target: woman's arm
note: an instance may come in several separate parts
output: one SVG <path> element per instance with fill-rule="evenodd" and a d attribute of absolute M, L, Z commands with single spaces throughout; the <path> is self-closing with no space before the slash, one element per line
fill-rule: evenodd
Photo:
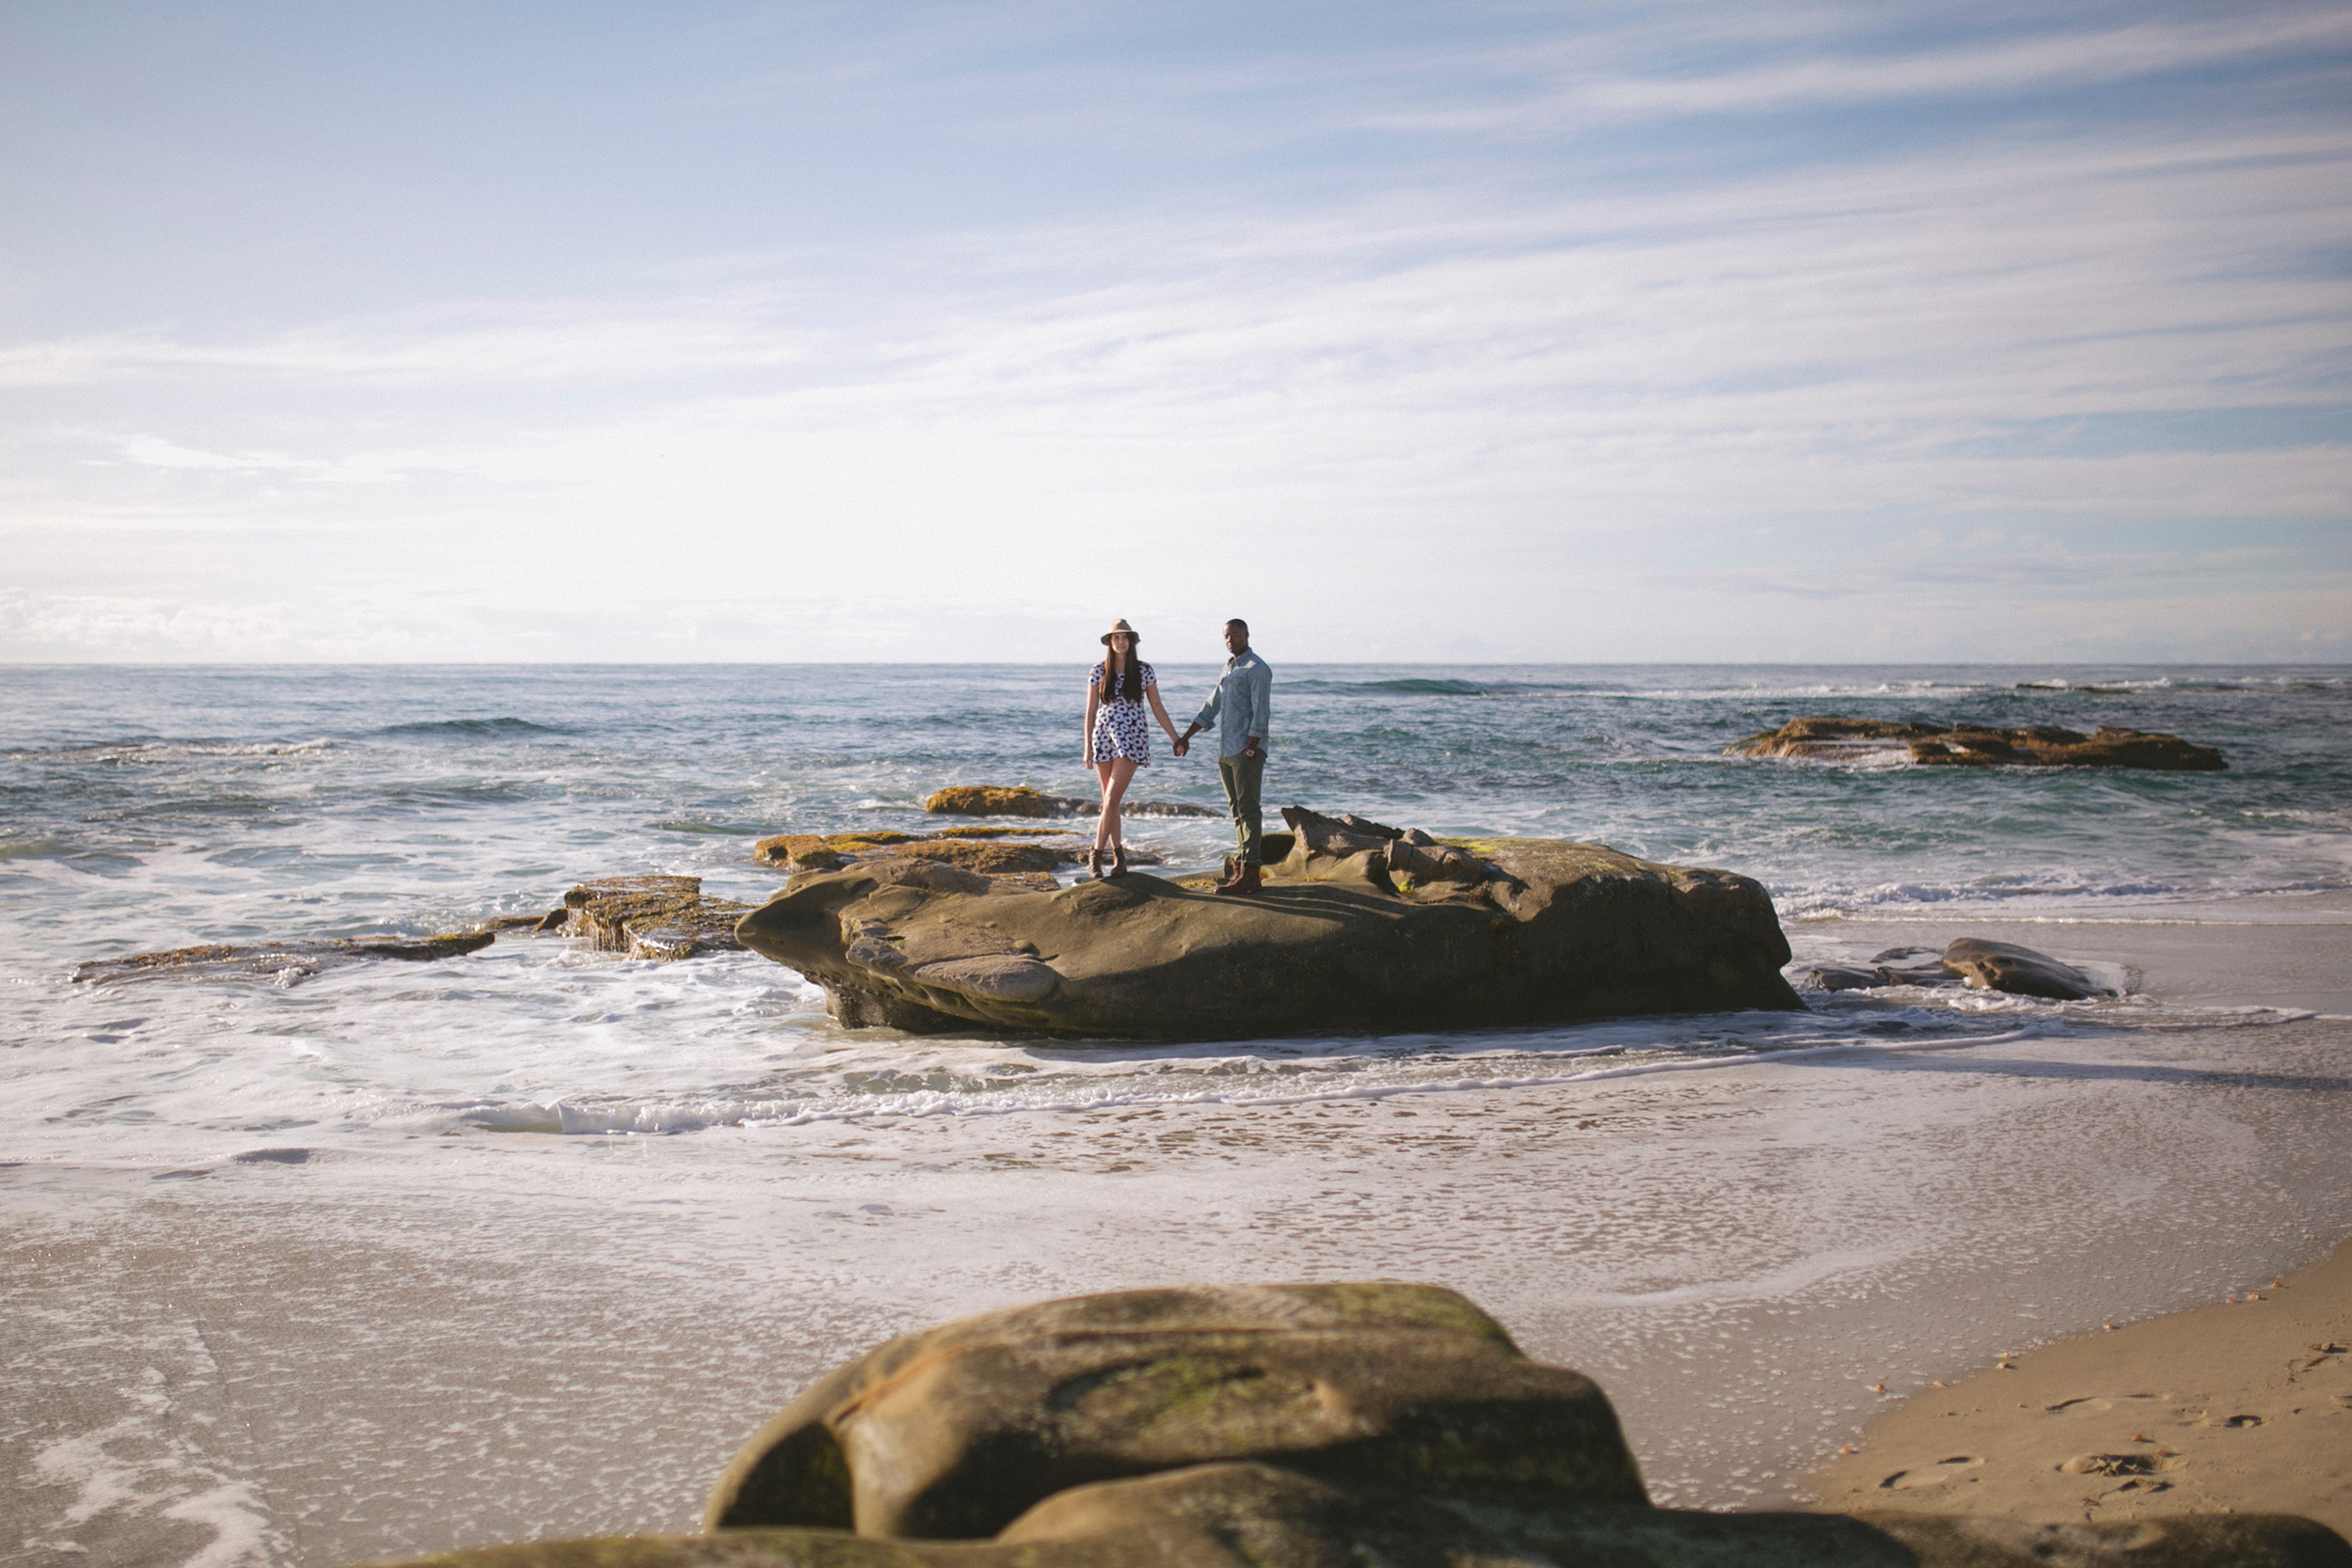
<path fill-rule="evenodd" d="M 1099 689 L 1090 682 L 1083 726 L 1083 761 L 1089 768 L 1095 761 L 1092 749 L 1094 728 L 1101 699 Z"/>
<path fill-rule="evenodd" d="M 1164 706 L 1157 686 L 1153 684 L 1145 688 L 1145 693 L 1152 712 L 1161 727 L 1172 742 L 1177 741 L 1180 737 Z"/>

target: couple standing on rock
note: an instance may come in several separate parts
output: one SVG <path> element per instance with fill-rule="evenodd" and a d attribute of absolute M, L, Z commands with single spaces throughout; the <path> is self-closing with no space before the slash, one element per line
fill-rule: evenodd
<path fill-rule="evenodd" d="M 1233 819 L 1241 855 L 1234 874 L 1214 890 L 1220 895 L 1249 894 L 1261 889 L 1262 830 L 1261 793 L 1272 676 L 1269 667 L 1249 648 L 1248 623 L 1238 619 L 1226 622 L 1222 636 L 1230 656 L 1209 698 L 1183 734 L 1177 734 L 1158 693 L 1155 673 L 1136 653 L 1139 636 L 1122 617 L 1100 640 L 1108 652 L 1089 674 L 1085 728 L 1085 763 L 1100 776 L 1103 806 L 1088 867 L 1094 877 L 1124 875 L 1129 868 L 1121 835 L 1121 800 L 1136 768 L 1151 764 L 1145 705 L 1171 741 L 1174 754 L 1183 757 L 1195 735 L 1215 725 L 1220 736 L 1219 772 Z"/>

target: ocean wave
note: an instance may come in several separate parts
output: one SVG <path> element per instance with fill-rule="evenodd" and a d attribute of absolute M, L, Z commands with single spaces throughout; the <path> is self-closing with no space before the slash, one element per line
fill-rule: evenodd
<path fill-rule="evenodd" d="M 1506 1053 L 1383 1061 L 1380 1069 L 1341 1073 L 1237 1069 L 1220 1076 L 1157 1062 L 1158 1071 L 1137 1071 L 1136 1062 L 1098 1075 L 1054 1074 L 1040 1082 L 959 1079 L 930 1086 L 936 1074 L 870 1074 L 869 1081 L 900 1085 L 886 1093 L 844 1093 L 839 1085 L 764 1096 L 566 1099 L 538 1103 L 443 1106 L 457 1123 L 490 1131 L 572 1135 L 669 1135 L 723 1127 L 790 1126 L 869 1117 L 910 1117 L 1062 1114 L 1197 1104 L 1270 1107 L 1565 1085 L 1647 1075 L 1806 1059 L 1838 1052 L 1955 1050 L 2064 1033 L 2069 1024 L 2038 1003 L 1993 1013 L 1958 1008 L 1934 1015 L 1934 1026 L 1915 1028 L 1891 1017 L 1844 1018 L 1780 1038 L 1741 1040 L 1737 1034 L 1688 1042 L 1679 1049 L 1617 1043 L 1534 1053 Z"/>
<path fill-rule="evenodd" d="M 1831 884 L 1774 891 L 1774 906 L 1784 919 L 1931 910 L 1945 916 L 1971 910 L 2007 911 L 2038 906 L 2053 909 L 2106 903 L 2163 905 L 2232 902 L 2242 899 L 2309 895 L 2352 891 L 2352 879 L 2284 878 L 2234 883 L 2187 884 L 2129 879 L 2106 883 L 2062 879 L 2011 884 L 1936 884 L 1895 881 L 1865 886 Z"/>
<path fill-rule="evenodd" d="M 1286 681 L 1283 686 L 1290 691 L 1349 694 L 1377 693 L 1397 695 L 1488 696 L 1521 690 L 1542 689 L 1507 682 L 1480 683 L 1458 679 L 1433 677 L 1407 677 L 1361 681 L 1346 681 L 1309 678 Z"/>
<path fill-rule="evenodd" d="M 228 740 L 142 738 L 44 748 L 22 749 L 0 752 L 0 760 L 40 763 L 91 763 L 127 765 L 148 764 L 193 758 L 214 758 L 300 756 L 335 751 L 345 743 L 322 737 L 302 741 L 231 741 Z"/>
<path fill-rule="evenodd" d="M 374 736 L 432 738 L 509 737 L 534 735 L 564 735 L 572 733 L 566 729 L 509 716 L 490 719 L 467 719 L 418 721 L 382 727 L 370 733 Z"/>

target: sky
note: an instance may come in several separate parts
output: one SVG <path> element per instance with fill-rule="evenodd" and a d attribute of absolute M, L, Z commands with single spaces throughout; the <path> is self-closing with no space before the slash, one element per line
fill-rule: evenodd
<path fill-rule="evenodd" d="M 0 2 L 0 661 L 1081 660 L 1120 615 L 1165 658 L 1216 659 L 1221 621 L 1246 616 L 1270 660 L 2344 661 L 2352 653 L 2352 11 L 2340 4 L 1972 5 L 1099 3 L 278 6 Z"/>

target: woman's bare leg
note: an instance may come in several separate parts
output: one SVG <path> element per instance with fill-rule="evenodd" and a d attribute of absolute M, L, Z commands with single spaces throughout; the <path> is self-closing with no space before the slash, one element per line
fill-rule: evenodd
<path fill-rule="evenodd" d="M 1094 770 L 1098 773 L 1103 804 L 1100 812 L 1093 845 L 1094 849 L 1108 852 L 1110 847 L 1108 835 L 1119 817 L 1113 796 L 1115 784 L 1115 770 L 1112 759 L 1104 758 L 1094 763 Z"/>
<path fill-rule="evenodd" d="M 1137 765 L 1130 758 L 1118 758 L 1104 766 L 1103 809 L 1096 834 L 1097 847 L 1110 849 L 1122 844 L 1120 803 Z"/>

